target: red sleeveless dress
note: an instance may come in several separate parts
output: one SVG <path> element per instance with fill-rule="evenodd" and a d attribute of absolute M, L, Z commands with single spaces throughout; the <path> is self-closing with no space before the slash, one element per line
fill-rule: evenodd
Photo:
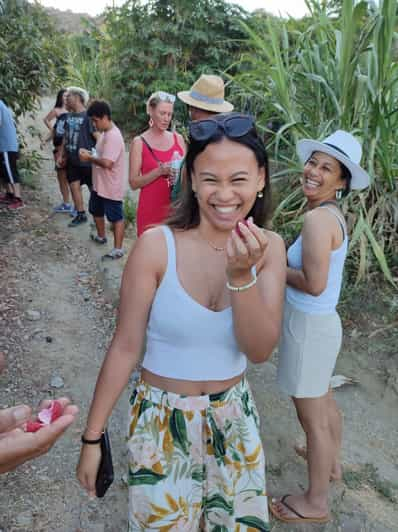
<path fill-rule="evenodd" d="M 161 224 L 169 214 L 170 202 L 170 191 L 167 176 L 161 176 L 141 188 L 139 198 L 137 210 L 137 236 L 140 236 L 146 229 L 155 224 Z M 144 175 L 151 171 L 159 166 L 158 162 L 145 144 L 146 143 L 142 143 L 142 155 L 141 174 Z M 173 153 L 176 151 L 183 157 L 184 153 L 182 148 L 178 143 L 177 136 L 174 132 L 174 142 L 170 149 L 165 151 L 156 149 L 151 146 L 152 149 L 159 161 L 166 163 L 171 161 Z"/>

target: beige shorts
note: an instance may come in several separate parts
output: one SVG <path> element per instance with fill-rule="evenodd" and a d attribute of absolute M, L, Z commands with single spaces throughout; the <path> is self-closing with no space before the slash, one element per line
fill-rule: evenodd
<path fill-rule="evenodd" d="M 336 312 L 329 314 L 308 314 L 296 309 L 286 301 L 285 303 L 282 332 L 279 348 L 279 360 L 277 376 L 278 384 L 281 390 L 292 397 L 303 398 L 320 397 L 327 394 L 338 354 L 340 350 L 342 339 L 342 330 L 340 317 Z"/>

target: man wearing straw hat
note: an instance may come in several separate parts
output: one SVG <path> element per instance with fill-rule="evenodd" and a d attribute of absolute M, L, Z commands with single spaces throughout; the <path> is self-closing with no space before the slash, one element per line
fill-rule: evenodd
<path fill-rule="evenodd" d="M 200 120 L 208 118 L 215 114 L 231 112 L 233 109 L 233 105 L 224 99 L 224 83 L 221 77 L 214 75 L 210 75 L 202 74 L 198 80 L 194 83 L 189 91 L 182 91 L 177 94 L 179 99 L 189 106 L 189 111 L 191 120 Z"/>
<path fill-rule="evenodd" d="M 214 75 L 210 75 L 202 74 L 198 80 L 196 80 L 189 91 L 181 91 L 177 93 L 178 98 L 188 106 L 190 117 L 192 121 L 201 120 L 210 118 L 215 114 L 232 112 L 234 106 L 224 99 L 224 83 L 221 77 Z M 182 166 L 180 177 L 174 185 L 172 191 L 172 201 L 176 200 L 179 196 L 185 179 L 185 167 Z"/>

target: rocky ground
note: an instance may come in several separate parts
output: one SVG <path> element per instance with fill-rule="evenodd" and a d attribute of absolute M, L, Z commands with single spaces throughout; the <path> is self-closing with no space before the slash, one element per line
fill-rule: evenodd
<path fill-rule="evenodd" d="M 40 207 L 40 193 L 29 193 L 27 199 L 29 207 L 8 217 L 5 210 L 0 211 L 2 245 L 1 250 L 1 262 L 2 274 L 0 282 L 2 295 L 1 346 L 8 360 L 8 369 L 0 378 L 0 402 L 3 407 L 23 402 L 37 406 L 42 398 L 66 395 L 79 405 L 81 412 L 79 420 L 49 455 L 22 467 L 16 472 L 2 476 L 0 480 L 0 529 L 9 532 L 14 530 L 33 531 L 103 531 L 108 523 L 108 530 L 124 530 L 126 488 L 121 478 L 124 471 L 122 441 L 124 422 L 122 412 L 118 409 L 111 425 L 111 429 L 118 472 L 116 483 L 105 504 L 89 503 L 73 477 L 79 450 L 79 441 L 89 400 L 93 390 L 94 376 L 97 372 L 114 325 L 115 309 L 112 299 L 104 292 L 101 276 L 85 244 L 81 243 L 57 222 L 48 218 L 47 207 Z M 3 239 L 7 231 L 9 236 L 7 240 Z"/>
<path fill-rule="evenodd" d="M 42 398 L 67 395 L 79 405 L 81 413 L 77 422 L 47 455 L 0 478 L 0 532 L 119 532 L 126 529 L 127 488 L 125 484 L 125 453 L 123 443 L 125 424 L 126 394 L 121 400 L 112 417 L 110 428 L 117 479 L 103 501 L 89 501 L 74 479 L 80 437 L 99 366 L 114 326 L 119 281 L 124 261 L 105 263 L 100 258 L 103 251 L 88 240 L 90 227 L 68 229 L 66 215 L 49 216 L 50 207 L 59 200 L 50 152 L 46 147 L 41 173 L 37 178 L 37 188 L 24 191 L 28 207 L 15 213 L 0 208 L 0 349 L 6 352 L 8 368 L 0 377 L 0 406 L 4 407 L 22 402 L 37 405 Z M 336 372 L 355 378 L 359 384 L 336 389 L 337 399 L 343 411 L 345 424 L 343 453 L 344 481 L 331 486 L 332 523 L 321 526 L 293 526 L 272 522 L 272 532 L 308 531 L 337 532 L 396 532 L 398 528 L 398 346 L 397 320 L 398 294 L 390 288 L 372 283 L 365 292 L 346 291 L 342 310 L 345 332 L 345 341 Z M 305 463 L 294 454 L 293 443 L 302 437 L 289 400 L 279 394 L 275 384 L 276 356 L 270 362 L 250 369 L 249 375 L 262 419 L 263 438 L 268 458 L 268 482 L 270 494 L 281 494 L 303 489 L 306 484 Z M 45 99 L 42 110 L 48 111 L 53 100 Z M 125 247 L 132 247 L 131 231 Z M 33 123 L 40 129 L 40 118 Z"/>

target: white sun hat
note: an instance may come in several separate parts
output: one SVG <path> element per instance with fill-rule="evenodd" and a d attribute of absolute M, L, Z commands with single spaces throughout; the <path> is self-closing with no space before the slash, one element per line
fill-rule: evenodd
<path fill-rule="evenodd" d="M 307 139 L 300 140 L 297 144 L 297 154 L 304 165 L 314 152 L 320 152 L 325 153 L 333 157 L 342 163 L 350 171 L 352 178 L 350 184 L 350 189 L 355 189 L 360 190 L 370 185 L 370 177 L 366 171 L 359 165 L 362 155 L 362 147 L 358 140 L 351 134 L 343 130 L 338 130 L 331 135 L 327 137 L 322 141 Z"/>

